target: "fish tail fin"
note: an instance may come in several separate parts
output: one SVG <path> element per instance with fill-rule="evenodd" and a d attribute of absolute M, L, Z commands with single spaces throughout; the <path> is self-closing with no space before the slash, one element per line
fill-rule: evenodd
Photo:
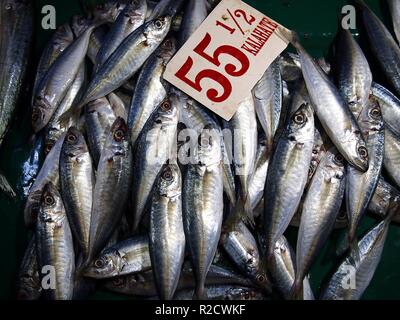
<path fill-rule="evenodd" d="M 13 188 L 10 184 L 7 179 L 1 171 L 0 173 L 0 190 L 12 199 L 14 199 L 16 198 L 16 194 Z"/>
<path fill-rule="evenodd" d="M 247 224 L 251 226 L 254 226 L 254 219 L 250 204 L 247 200 L 248 197 L 244 198 L 242 197 L 238 197 L 235 205 L 232 209 L 224 224 L 224 229 L 228 231 L 232 231 L 236 226 L 238 222 L 242 221 Z"/>
<path fill-rule="evenodd" d="M 289 296 L 291 300 L 302 300 L 304 299 L 303 294 L 303 281 L 301 277 L 296 276 L 295 280 L 290 291 L 290 292 Z"/>

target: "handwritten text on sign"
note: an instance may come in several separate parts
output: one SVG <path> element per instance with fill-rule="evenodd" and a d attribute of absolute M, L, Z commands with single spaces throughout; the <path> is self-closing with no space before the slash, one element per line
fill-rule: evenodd
<path fill-rule="evenodd" d="M 240 0 L 223 0 L 211 13 L 169 63 L 164 74 L 165 79 L 225 119 L 230 120 L 235 113 L 240 102 L 250 95 L 251 91 L 268 67 L 288 45 L 288 40 L 281 36 L 279 31 L 282 26 Z"/>

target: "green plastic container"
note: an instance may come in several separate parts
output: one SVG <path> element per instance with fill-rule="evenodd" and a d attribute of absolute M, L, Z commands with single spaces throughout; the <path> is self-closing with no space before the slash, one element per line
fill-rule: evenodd
<path fill-rule="evenodd" d="M 327 0 L 323 1 L 307 0 L 245 0 L 251 5 L 287 27 L 297 31 L 300 35 L 305 48 L 316 57 L 326 56 L 337 30 L 337 23 L 341 8 L 349 2 L 341 0 Z M 11 201 L 4 196 L 0 194 L 0 244 L 2 260 L 0 264 L 0 299 L 13 299 L 15 295 L 15 283 L 20 262 L 29 237 L 29 231 L 24 227 L 23 216 L 24 199 L 20 195 L 17 201 Z M 371 283 L 362 299 L 400 299 L 400 226 L 391 226 L 381 262 Z M 0 153 L 0 167 L 6 174 L 13 186 L 16 186 L 17 192 L 22 196 L 22 191 L 18 181 L 28 154 L 27 140 L 30 134 L 29 115 L 29 102 L 21 103 L 16 119 Z M 45 5 L 53 5 L 56 9 L 58 26 L 70 20 L 73 15 L 82 13 L 78 0 L 35 0 L 35 43 L 33 64 L 29 69 L 29 78 L 31 83 L 35 73 L 35 65 L 40 57 L 41 51 L 53 32 L 41 29 L 41 8 Z M 311 274 L 311 283 L 315 294 L 318 298 L 321 282 L 327 280 L 339 263 L 335 255 L 337 243 L 344 232 L 339 230 L 334 232 L 312 269 Z M 384 20 L 388 27 L 392 29 L 387 7 L 384 1 L 372 0 L 366 0 L 371 8 Z M 99 290 L 92 299 L 129 299 L 129 297 L 122 296 Z M 373 218 L 365 217 L 360 231 L 366 231 L 378 222 Z M 296 238 L 296 228 L 290 228 L 287 233 L 289 239 L 294 245 Z M 105 1 L 86 0 L 88 6 Z"/>

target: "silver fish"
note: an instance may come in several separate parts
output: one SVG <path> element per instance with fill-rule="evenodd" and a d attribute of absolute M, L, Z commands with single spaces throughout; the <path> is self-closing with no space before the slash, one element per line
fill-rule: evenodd
<path fill-rule="evenodd" d="M 121 220 L 123 212 L 127 204 L 132 181 L 132 152 L 128 137 L 128 130 L 125 121 L 121 118 L 117 118 L 112 126 L 104 148 L 101 154 L 98 166 L 95 186 L 94 191 L 90 227 L 88 262 L 100 253 L 104 247 Z"/>
<path fill-rule="evenodd" d="M 172 299 L 178 284 L 183 263 L 185 251 L 185 236 L 183 228 L 182 211 L 182 180 L 179 167 L 175 164 L 169 164 L 163 169 L 156 186 L 151 200 L 150 219 L 150 253 L 156 286 L 157 286 L 158 296 L 163 300 L 168 300 Z"/>
<path fill-rule="evenodd" d="M 400 42 L 400 5 L 399 1 L 395 0 L 388 0 L 388 3 L 390 8 L 392 19 L 393 26 L 397 39 L 398 42 Z"/>
<path fill-rule="evenodd" d="M 314 136 L 314 118 L 312 109 L 309 104 L 304 104 L 294 115 L 287 126 L 286 130 L 279 140 L 274 154 L 269 165 L 264 194 L 265 203 L 264 220 L 264 229 L 266 237 L 267 253 L 267 259 L 270 259 L 273 254 L 275 244 L 281 237 L 287 228 L 299 205 L 307 180 L 309 164 L 311 160 Z"/>
<path fill-rule="evenodd" d="M 368 168 L 368 152 L 359 127 L 355 119 L 350 110 L 334 85 L 319 66 L 309 55 L 296 39 L 293 43 L 299 53 L 303 74 L 311 100 L 317 116 L 328 135 L 337 148 L 349 162 L 361 171 L 366 171 Z"/>
<path fill-rule="evenodd" d="M 147 122 L 139 139 L 137 148 L 135 152 L 133 169 L 135 178 L 133 182 L 133 205 L 134 231 L 136 231 L 144 213 L 145 207 L 150 197 L 155 182 L 163 166 L 169 160 L 175 161 L 176 155 L 176 138 L 179 115 L 179 108 L 177 104 L 177 97 L 171 94 L 160 105 Z"/>
<path fill-rule="evenodd" d="M 370 48 L 386 78 L 397 93 L 400 94 L 400 50 L 399 46 L 385 26 L 368 6 L 362 1 L 357 1 L 365 32 L 369 41 Z"/>
<path fill-rule="evenodd" d="M 282 80 L 278 60 L 275 60 L 269 67 L 253 90 L 255 109 L 257 113 L 257 117 L 264 131 L 269 152 L 271 151 L 274 137 L 279 123 L 282 106 Z"/>
<path fill-rule="evenodd" d="M 147 59 L 157 48 L 166 36 L 170 28 L 171 22 L 171 17 L 165 16 L 149 22 L 137 29 L 124 39 L 124 40 L 99 69 L 92 78 L 88 85 L 86 93 L 78 105 L 78 108 L 83 106 L 89 102 L 103 97 L 118 88 L 131 77 L 140 69 Z"/>
<path fill-rule="evenodd" d="M 176 50 L 176 41 L 172 38 L 167 38 L 162 44 L 149 58 L 145 64 L 144 64 L 139 76 L 131 103 L 131 105 L 128 117 L 128 126 L 130 131 L 131 143 L 134 146 L 146 122 L 154 111 L 166 97 L 169 86 L 162 78 L 167 64 L 172 57 Z"/>
<path fill-rule="evenodd" d="M 151 21 L 163 16 L 167 15 L 173 17 L 177 14 L 181 7 L 184 1 L 185 0 L 160 0 L 153 9 L 151 13 L 146 19 L 146 21 Z"/>
<path fill-rule="evenodd" d="M 286 82 L 294 82 L 299 80 L 302 78 L 302 74 L 300 60 L 299 55 L 297 54 L 292 53 L 288 52 L 284 52 L 279 56 L 278 61 L 282 77 L 282 79 Z"/>
<path fill-rule="evenodd" d="M 147 236 L 137 236 L 116 244 L 106 249 L 85 269 L 84 274 L 85 276 L 97 279 L 103 279 L 146 271 L 151 269 L 151 260 L 149 250 L 149 241 Z"/>
<path fill-rule="evenodd" d="M 179 43 L 181 47 L 197 29 L 205 19 L 208 15 L 207 8 L 207 0 L 188 0 L 184 10 L 185 14 L 183 16 L 183 20 L 181 24 Z"/>
<path fill-rule="evenodd" d="M 47 156 L 31 188 L 30 187 L 28 198 L 27 198 L 24 210 L 24 217 L 25 225 L 29 227 L 34 225 L 37 218 L 42 191 L 45 185 L 50 182 L 54 185 L 58 187 L 59 183 L 59 162 L 61 150 L 65 136 L 63 133 L 62 135 L 53 147 L 50 152 Z"/>
<path fill-rule="evenodd" d="M 357 118 L 368 101 L 372 83 L 372 74 L 367 60 L 362 50 L 348 29 L 339 28 L 340 29 L 336 43 L 336 60 L 337 82 L 340 93 L 355 117 Z"/>
<path fill-rule="evenodd" d="M 241 272 L 243 274 L 254 282 L 256 286 L 270 292 L 271 290 L 271 285 L 267 277 L 258 248 L 256 240 L 250 231 L 243 222 L 239 222 L 235 229 L 226 233 L 223 233 L 221 237 L 221 244 L 225 251 L 227 253 L 231 260 Z"/>
<path fill-rule="evenodd" d="M 391 185 L 384 180 L 383 177 L 380 177 L 375 191 L 370 203 L 369 202 L 368 211 L 381 218 L 385 218 L 389 214 L 391 210 L 399 206 L 400 206 L 400 192 Z M 400 215 L 398 214 L 392 217 L 392 221 L 398 223 L 400 222 Z"/>
<path fill-rule="evenodd" d="M 357 228 L 366 210 L 376 188 L 380 175 L 384 159 L 385 137 L 384 125 L 380 108 L 378 103 L 374 98 L 370 98 L 367 104 L 361 112 L 358 122 L 367 143 L 369 158 L 369 169 L 364 173 L 351 166 L 347 166 L 346 195 L 346 201 L 349 220 L 349 229 L 348 240 L 350 245 L 356 241 L 356 236 Z"/>
<path fill-rule="evenodd" d="M 282 236 L 275 244 L 272 258 L 271 262 L 270 271 L 275 285 L 285 299 L 287 300 L 291 299 L 291 290 L 294 283 L 295 277 L 296 267 L 295 262 L 296 258 L 292 248 L 284 236 Z M 308 277 L 305 277 L 303 283 L 303 296 L 304 300 L 314 300 L 314 296 L 309 282 Z"/>
<path fill-rule="evenodd" d="M 301 221 L 297 240 L 296 261 L 296 275 L 293 288 L 294 298 L 298 295 L 302 287 L 304 279 L 309 272 L 312 265 L 329 236 L 334 226 L 343 200 L 346 183 L 344 157 L 334 148 L 327 152 L 317 169 L 309 187 L 302 207 Z"/>
<path fill-rule="evenodd" d="M 125 8 L 121 11 L 116 20 L 112 25 L 109 31 L 103 40 L 103 43 L 97 55 L 96 59 L 96 63 L 94 69 L 94 73 L 98 70 L 122 42 L 125 38 L 143 24 L 144 22 L 147 9 L 147 4 L 146 0 L 133 0 L 128 2 Z"/>
<path fill-rule="evenodd" d="M 75 240 L 79 247 L 82 258 L 87 258 L 89 247 L 89 237 L 91 213 L 93 198 L 93 192 L 95 181 L 94 170 L 91 157 L 85 140 L 83 136 L 75 127 L 71 127 L 68 131 L 64 140 L 60 156 L 60 181 L 61 193 L 67 215 Z"/>
<path fill-rule="evenodd" d="M 196 298 L 202 298 L 204 293 L 204 285 L 207 274 L 215 254 L 220 237 L 223 214 L 223 190 L 222 165 L 221 144 L 219 136 L 206 134 L 201 136 L 201 142 L 197 150 L 197 163 L 188 164 L 183 186 L 183 209 L 184 227 L 188 248 L 193 265 L 196 282 Z"/>
<path fill-rule="evenodd" d="M 72 299 L 74 287 L 75 257 L 73 246 L 73 239 L 64 207 L 61 197 L 54 185 L 50 182 L 44 187 L 38 217 L 35 236 L 38 256 L 39 270 L 46 266 L 54 266 L 54 271 L 55 281 L 54 288 L 49 289 L 42 291 L 45 298 L 53 300 L 68 300 Z"/>
<path fill-rule="evenodd" d="M 355 261 L 351 256 L 347 257 L 341 264 L 330 280 L 326 288 L 324 289 L 320 298 L 322 300 L 356 300 L 360 299 L 365 290 L 368 286 L 380 261 L 388 231 L 390 223 L 390 219 L 387 218 L 372 229 L 359 241 L 358 246 L 360 250 L 360 259 Z M 350 271 L 355 277 L 356 288 L 344 286 L 343 287 L 344 277 L 348 277 Z"/>

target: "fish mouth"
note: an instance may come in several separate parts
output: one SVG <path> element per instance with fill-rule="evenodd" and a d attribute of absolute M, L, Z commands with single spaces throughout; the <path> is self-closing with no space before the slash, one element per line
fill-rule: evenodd
<path fill-rule="evenodd" d="M 369 165 L 369 164 L 368 160 L 364 160 L 357 157 L 358 158 L 353 159 L 350 162 L 350 164 L 360 171 L 364 172 L 368 171 Z"/>

